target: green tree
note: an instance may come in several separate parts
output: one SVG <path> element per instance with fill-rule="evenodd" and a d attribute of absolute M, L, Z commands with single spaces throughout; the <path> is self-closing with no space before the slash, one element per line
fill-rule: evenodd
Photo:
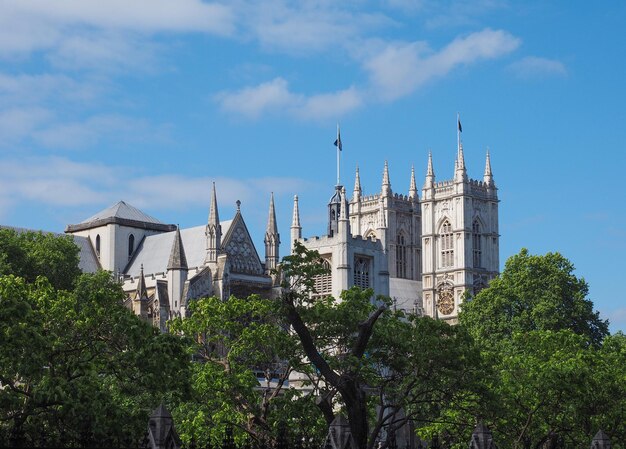
<path fill-rule="evenodd" d="M 13 229 L 0 229 L 0 275 L 7 275 L 11 274 L 23 278 L 30 283 L 34 282 L 38 276 L 45 276 L 55 288 L 69 290 L 81 272 L 78 267 L 79 257 L 79 248 L 74 242 L 71 236 L 60 236 L 50 233 L 27 231 L 17 231 Z"/>
<path fill-rule="evenodd" d="M 230 297 L 226 302 L 214 297 L 198 299 L 190 304 L 191 317 L 173 320 L 170 327 L 172 331 L 192 337 L 189 341 L 189 351 L 196 362 L 192 367 L 193 398 L 174 411 L 181 437 L 189 443 L 192 439 L 200 445 L 220 439 L 226 425 L 235 426 L 238 431 L 235 436 L 239 438 L 246 434 L 258 440 L 275 438 L 280 421 L 290 420 L 290 428 L 307 429 L 314 437 L 322 422 L 315 419 L 322 416 L 312 402 L 312 397 L 305 396 L 302 391 L 288 388 L 288 381 L 293 368 L 301 366 L 302 354 L 298 351 L 297 342 L 289 332 L 279 311 L 277 302 L 253 296 L 245 299 Z"/>
<path fill-rule="evenodd" d="M 133 445 L 142 438 L 150 411 L 162 401 L 171 404 L 179 401 L 187 395 L 188 358 L 178 337 L 161 333 L 134 315 L 122 305 L 124 295 L 119 284 L 113 281 L 107 272 L 78 277 L 74 291 L 57 290 L 41 276 L 33 284 L 12 275 L 0 277 L 0 423 L 0 442 L 30 446 L 63 445 Z"/>
<path fill-rule="evenodd" d="M 507 260 L 504 271 L 474 298 L 464 303 L 459 318 L 461 322 L 481 344 L 493 344 L 510 338 L 514 332 L 527 332 L 537 330 L 546 330 L 555 331 L 567 329 L 584 336 L 594 345 L 599 345 L 604 337 L 608 335 L 608 322 L 600 318 L 598 312 L 593 310 L 593 302 L 587 298 L 588 286 L 584 280 L 575 276 L 573 264 L 559 253 L 549 253 L 543 256 L 530 255 L 524 248 L 520 253 Z"/>
<path fill-rule="evenodd" d="M 612 436 L 614 445 L 623 440 L 626 414 L 624 335 L 609 336 L 607 322 L 600 319 L 587 295 L 588 285 L 573 274 L 573 265 L 560 254 L 550 253 L 544 256 L 533 256 L 524 250 L 509 259 L 502 274 L 484 290 L 464 304 L 459 317 L 460 322 L 478 342 L 485 364 L 492 367 L 483 378 L 484 388 L 491 393 L 484 398 L 481 409 L 469 413 L 484 419 L 494 432 L 499 446 L 504 448 L 539 447 L 552 435 L 558 434 L 569 447 L 586 446 L 600 427 Z"/>
<path fill-rule="evenodd" d="M 339 302 L 332 297 L 320 298 L 315 296 L 315 277 L 324 273 L 319 254 L 296 244 L 294 254 L 283 259 L 282 270 L 286 280 L 280 302 L 286 318 L 297 336 L 311 366 L 311 383 L 315 384 L 315 378 L 323 380 L 318 402 L 329 422 L 332 418 L 337 405 L 346 413 L 352 434 L 358 447 L 371 449 L 380 441 L 382 430 L 391 435 L 411 419 L 419 424 L 437 420 L 445 405 L 460 404 L 472 399 L 470 392 L 480 369 L 478 354 L 464 329 L 427 318 L 419 318 L 391 310 L 389 298 L 372 299 L 373 291 L 354 288 L 343 292 Z"/>

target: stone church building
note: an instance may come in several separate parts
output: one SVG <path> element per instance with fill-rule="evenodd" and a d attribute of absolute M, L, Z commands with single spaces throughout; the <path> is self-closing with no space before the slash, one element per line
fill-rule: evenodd
<path fill-rule="evenodd" d="M 208 220 L 206 224 L 180 230 L 176 225 L 163 223 L 122 201 L 77 224 L 67 226 L 66 231 L 77 239 L 89 241 L 99 268 L 110 271 L 118 277 L 127 295 L 126 305 L 139 315 L 150 321 L 164 332 L 167 319 L 178 316 L 185 316 L 188 303 L 194 299 L 207 296 L 216 296 L 226 300 L 231 294 L 242 297 L 255 293 L 270 298 L 278 287 L 270 272 L 278 263 L 280 239 L 277 228 L 273 196 L 270 200 L 269 216 L 265 240 L 265 260 L 262 262 L 254 245 L 240 209 L 239 201 L 233 219 L 222 221 L 219 216 L 216 188 L 213 184 Z"/>
<path fill-rule="evenodd" d="M 342 291 L 353 286 L 373 289 L 375 293 L 391 297 L 396 308 L 455 322 L 465 292 L 476 293 L 497 275 L 499 266 L 498 198 L 488 152 L 483 179 L 472 179 L 467 176 L 462 145 L 459 141 L 453 179 L 436 181 L 432 157 L 429 153 L 424 185 L 419 196 L 414 170 L 411 169 L 408 194 L 393 192 L 388 165 L 385 161 L 380 192 L 367 195 L 363 193 L 357 167 L 351 198 L 343 185 L 336 185 L 328 206 L 328 227 L 325 235 L 303 239 L 297 195 L 295 196 L 290 235 L 291 249 L 296 240 L 320 253 L 322 261 L 329 269 L 329 273 L 316 279 L 317 295 L 338 297 Z M 77 224 L 69 225 L 66 229 L 81 245 L 81 263 L 110 271 L 119 278 L 127 295 L 126 305 L 164 331 L 167 318 L 186 315 L 189 300 L 212 295 L 226 299 L 232 294 L 243 298 L 253 293 L 269 298 L 278 294 L 278 283 L 271 273 L 279 262 L 280 241 L 273 196 L 270 200 L 263 261 L 259 256 L 242 215 L 239 201 L 233 219 L 220 220 L 215 183 L 212 189 L 207 223 L 181 230 L 175 225 L 163 223 L 122 201 Z"/>
<path fill-rule="evenodd" d="M 316 279 L 316 289 L 319 295 L 331 295 L 338 297 L 342 290 L 355 286 L 374 289 L 375 294 L 390 296 L 397 308 L 455 322 L 465 292 L 476 293 L 498 274 L 499 266 L 498 200 L 488 152 L 483 178 L 479 180 L 469 178 L 466 170 L 462 144 L 459 143 L 453 179 L 436 182 L 431 153 L 429 153 L 425 181 L 419 198 L 414 169 L 411 170 L 408 194 L 397 193 L 392 190 L 388 165 L 384 166 L 380 193 L 363 195 L 359 172 L 357 167 L 352 197 L 348 197 L 345 187 L 337 185 L 328 205 L 328 230 L 326 235 L 309 238 L 302 238 L 297 195 L 294 200 L 291 241 L 299 240 L 308 248 L 319 251 L 323 262 L 329 269 L 329 274 Z"/>

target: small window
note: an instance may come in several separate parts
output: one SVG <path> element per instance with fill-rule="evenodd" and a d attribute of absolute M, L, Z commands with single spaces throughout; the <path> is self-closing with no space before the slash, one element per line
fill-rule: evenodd
<path fill-rule="evenodd" d="M 451 223 L 447 220 L 441 225 L 439 240 L 440 238 L 441 267 L 445 268 L 449 267 L 453 267 L 454 263 L 454 244 L 452 228 Z"/>
<path fill-rule="evenodd" d="M 476 219 L 472 226 L 473 248 L 473 264 L 474 268 L 480 268 L 482 265 L 481 235 L 480 223 Z"/>
<path fill-rule="evenodd" d="M 128 240 L 128 255 L 129 259 L 130 259 L 134 251 L 135 239 L 133 234 L 130 234 Z"/>
<path fill-rule="evenodd" d="M 96 250 L 96 254 L 99 259 L 100 257 L 100 236 L 99 233 L 96 237 L 96 244 L 95 242 Z"/>
<path fill-rule="evenodd" d="M 313 297 L 320 298 L 326 297 L 332 295 L 332 285 L 331 266 L 329 261 L 325 259 L 321 259 L 320 263 L 321 263 L 326 271 L 325 273 L 315 276 L 314 281 L 314 290 Z"/>
<path fill-rule="evenodd" d="M 354 285 L 363 289 L 370 288 L 370 282 L 369 273 L 370 269 L 369 264 L 369 260 L 358 256 L 355 260 L 354 271 Z"/>

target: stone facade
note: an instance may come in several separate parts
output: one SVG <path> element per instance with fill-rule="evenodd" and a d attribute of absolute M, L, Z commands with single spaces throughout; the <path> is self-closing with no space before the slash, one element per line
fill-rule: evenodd
<path fill-rule="evenodd" d="M 272 297 L 277 292 L 276 281 L 270 273 L 278 262 L 280 237 L 276 223 L 273 198 L 271 198 L 265 248 L 265 263 L 261 262 L 240 210 L 239 201 L 233 220 L 221 221 L 219 217 L 216 189 L 213 185 L 207 224 L 181 230 L 175 225 L 165 224 L 154 218 L 123 202 L 117 204 L 76 225 L 68 225 L 66 232 L 88 240 L 99 263 L 99 268 L 113 272 L 120 280 L 127 295 L 126 306 L 165 332 L 167 320 L 173 317 L 186 315 L 189 300 L 212 295 L 226 299 L 232 294 L 244 297 L 254 293 L 266 297 Z"/>
<path fill-rule="evenodd" d="M 338 297 L 341 291 L 355 285 L 372 288 L 376 294 L 389 295 L 397 308 L 455 322 L 464 293 L 475 294 L 497 275 L 499 267 L 498 200 L 496 187 L 492 177 L 490 157 L 487 153 L 485 173 L 482 180 L 469 179 L 466 172 L 462 145 L 459 141 L 454 180 L 436 182 L 430 153 L 421 200 L 419 197 L 413 167 L 411 171 L 408 195 L 392 192 L 388 165 L 385 161 L 380 192 L 372 195 L 363 195 L 359 171 L 357 167 L 352 197 L 349 201 L 344 187 L 338 184 L 328 204 L 328 235 L 302 239 L 297 195 L 294 201 L 294 209 L 290 240 L 302 242 L 307 248 L 317 250 L 330 270 L 330 275 L 320 277 L 317 282 L 318 294 Z"/>

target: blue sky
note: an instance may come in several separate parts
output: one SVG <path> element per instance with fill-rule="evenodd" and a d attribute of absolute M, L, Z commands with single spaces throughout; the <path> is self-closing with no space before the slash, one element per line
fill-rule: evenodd
<path fill-rule="evenodd" d="M 428 149 L 432 150 L 437 180 L 451 179 L 456 148 L 456 113 L 461 113 L 466 164 L 471 178 L 482 178 L 486 147 L 490 148 L 495 181 L 500 193 L 501 261 L 525 247 L 533 253 L 559 251 L 571 260 L 590 285 L 590 297 L 615 330 L 626 329 L 626 306 L 621 286 L 626 248 L 626 115 L 625 111 L 626 48 L 623 27 L 626 22 L 626 5 L 622 2 L 511 2 L 495 0 L 431 2 L 427 0 L 331 1 L 236 0 L 224 3 L 195 0 L 106 0 L 18 0 L 0 2 L 0 223 L 57 232 L 122 199 L 167 222 L 188 226 L 204 223 L 208 214 L 209 184 L 216 180 L 222 219 L 232 217 L 237 199 L 261 253 L 270 192 L 275 192 L 283 255 L 287 252 L 293 195 L 298 193 L 305 236 L 324 233 L 325 206 L 335 184 L 335 127 L 339 120 L 343 132 L 342 180 L 350 192 L 358 163 L 365 193 L 379 192 L 384 161 L 388 160 L 393 191 L 407 193 L 412 164 L 421 186 L 425 174 Z"/>

